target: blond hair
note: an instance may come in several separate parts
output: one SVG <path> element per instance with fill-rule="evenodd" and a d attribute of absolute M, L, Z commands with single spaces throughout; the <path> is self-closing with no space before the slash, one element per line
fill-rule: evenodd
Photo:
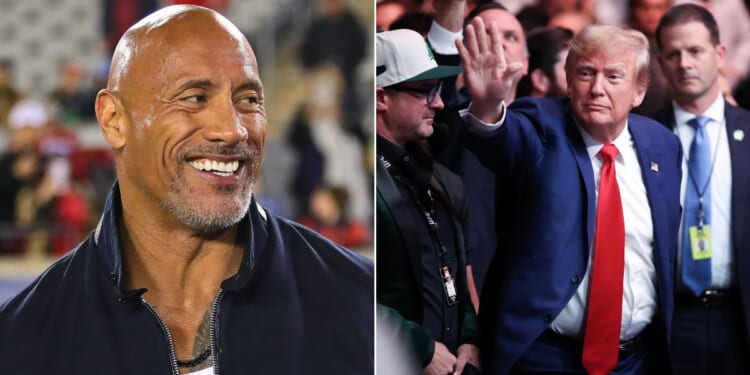
<path fill-rule="evenodd" d="M 576 34 L 570 42 L 570 50 L 565 63 L 565 71 L 568 76 L 573 75 L 573 69 L 581 58 L 585 58 L 597 53 L 607 53 L 629 51 L 635 55 L 635 74 L 637 84 L 642 87 L 647 87 L 649 82 L 649 43 L 644 34 L 639 31 L 606 25 L 590 25 Z"/>

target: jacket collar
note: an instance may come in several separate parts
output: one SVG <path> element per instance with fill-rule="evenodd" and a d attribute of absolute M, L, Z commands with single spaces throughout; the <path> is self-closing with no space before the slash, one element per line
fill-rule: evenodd
<path fill-rule="evenodd" d="M 120 246 L 118 224 L 122 216 L 122 203 L 119 185 L 116 180 L 106 200 L 102 216 L 95 230 L 93 237 L 96 253 L 114 286 L 116 296 L 121 300 L 137 299 L 148 290 L 144 288 L 128 290 L 123 287 L 124 273 L 122 251 Z M 240 237 L 238 240 L 245 245 L 242 262 L 237 273 L 222 282 L 222 289 L 238 290 L 246 286 L 254 269 L 256 249 L 264 249 L 268 235 L 269 219 L 266 214 L 253 197 L 250 207 L 244 218 L 237 225 L 241 226 L 238 232 Z"/>
<path fill-rule="evenodd" d="M 401 181 L 406 181 L 421 193 L 425 192 L 430 184 L 432 178 L 434 163 L 431 156 L 415 143 L 407 143 L 403 149 L 378 135 L 377 140 L 378 153 L 381 158 L 385 158 L 390 165 L 388 171 L 395 176 Z"/>

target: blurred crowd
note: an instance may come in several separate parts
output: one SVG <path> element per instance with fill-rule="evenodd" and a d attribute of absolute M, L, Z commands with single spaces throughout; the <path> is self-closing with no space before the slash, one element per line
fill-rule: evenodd
<path fill-rule="evenodd" d="M 50 117 L 44 103 L 31 99 L 22 99 L 11 105 L 7 118 L 7 143 L 0 157 L 0 253 L 7 254 L 51 255 L 58 256 L 75 246 L 95 224 L 91 212 L 100 211 L 98 205 L 105 199 L 98 192 L 106 191 L 113 180 L 113 160 L 109 152 L 103 149 L 81 147 L 75 132 Z"/>
<path fill-rule="evenodd" d="M 722 44 L 728 48 L 726 62 L 722 70 L 722 78 L 725 96 L 730 103 L 735 103 L 744 108 L 750 108 L 750 40 L 746 36 L 750 31 L 750 1 L 735 0 L 544 0 L 468 0 L 465 15 L 481 3 L 494 2 L 502 5 L 513 14 L 522 27 L 526 39 L 523 44 L 528 44 L 526 54 L 529 59 L 539 58 L 532 53 L 539 45 L 529 40 L 533 34 L 549 28 L 565 28 L 574 33 L 591 24 L 626 26 L 645 33 L 651 44 L 651 82 L 646 98 L 636 112 L 647 115 L 671 101 L 666 82 L 658 67 L 655 33 L 659 19 L 671 6 L 686 3 L 697 3 L 703 5 L 713 13 L 719 25 Z M 410 28 L 426 34 L 430 27 L 435 10 L 432 0 L 378 0 L 376 7 L 376 30 L 386 30 L 398 28 Z M 542 43 L 545 38 L 537 38 L 537 43 Z M 527 80 L 532 79 L 530 70 Z"/>
<path fill-rule="evenodd" d="M 372 79 L 371 61 L 364 60 L 371 41 L 371 24 L 367 27 L 361 24 L 343 0 L 320 0 L 318 15 L 311 23 L 300 45 L 299 56 L 304 67 L 307 85 L 304 97 L 297 109 L 286 134 L 286 142 L 296 156 L 290 183 L 292 197 L 290 217 L 294 218 L 347 247 L 357 247 L 371 243 L 372 217 L 372 138 L 371 113 L 366 101 L 370 101 L 368 86 L 357 79 L 356 68 L 364 63 Z"/>

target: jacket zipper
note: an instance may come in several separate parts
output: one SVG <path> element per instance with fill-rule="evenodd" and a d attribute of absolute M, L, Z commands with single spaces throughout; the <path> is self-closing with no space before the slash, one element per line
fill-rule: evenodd
<path fill-rule="evenodd" d="M 166 336 L 169 348 L 171 369 L 174 375 L 180 375 L 177 364 L 177 360 L 173 342 L 172 336 L 164 321 L 160 315 L 145 299 L 141 298 L 141 302 L 152 314 L 157 320 L 162 329 L 163 332 Z"/>
<path fill-rule="evenodd" d="M 218 354 L 218 346 L 216 341 L 217 337 L 218 317 L 218 310 L 220 302 L 224 292 L 224 290 L 220 288 L 218 293 L 212 304 L 211 312 L 210 329 L 210 341 L 212 356 L 212 364 L 214 371 L 213 370 L 214 375 L 219 375 Z"/>

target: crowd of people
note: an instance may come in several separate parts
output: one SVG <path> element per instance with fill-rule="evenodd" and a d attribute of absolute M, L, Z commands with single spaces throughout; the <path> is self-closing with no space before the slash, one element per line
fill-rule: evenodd
<path fill-rule="evenodd" d="M 750 152 L 745 136 L 750 119 L 740 94 L 747 78 L 746 38 L 736 38 L 735 22 L 750 24 L 746 6 L 738 1 L 533 1 L 509 11 L 518 2 L 458 0 L 409 1 L 385 0 L 377 2 L 376 65 L 377 197 L 376 253 L 378 317 L 389 337 L 399 337 L 412 355 L 406 368 L 422 367 L 423 373 L 558 374 L 746 374 L 750 369 L 748 338 L 750 334 L 750 272 L 745 271 L 748 225 L 747 173 L 741 166 Z"/>
<path fill-rule="evenodd" d="M 77 244 L 96 223 L 92 211 L 100 208 L 104 198 L 102 192 L 113 182 L 113 162 L 110 152 L 104 149 L 82 147 L 75 132 L 51 118 L 45 104 L 33 99 L 21 99 L 11 107 L 8 117 L 7 143 L 0 157 L 0 194 L 2 201 L 0 209 L 0 254 L 47 256 L 58 257 Z"/>

